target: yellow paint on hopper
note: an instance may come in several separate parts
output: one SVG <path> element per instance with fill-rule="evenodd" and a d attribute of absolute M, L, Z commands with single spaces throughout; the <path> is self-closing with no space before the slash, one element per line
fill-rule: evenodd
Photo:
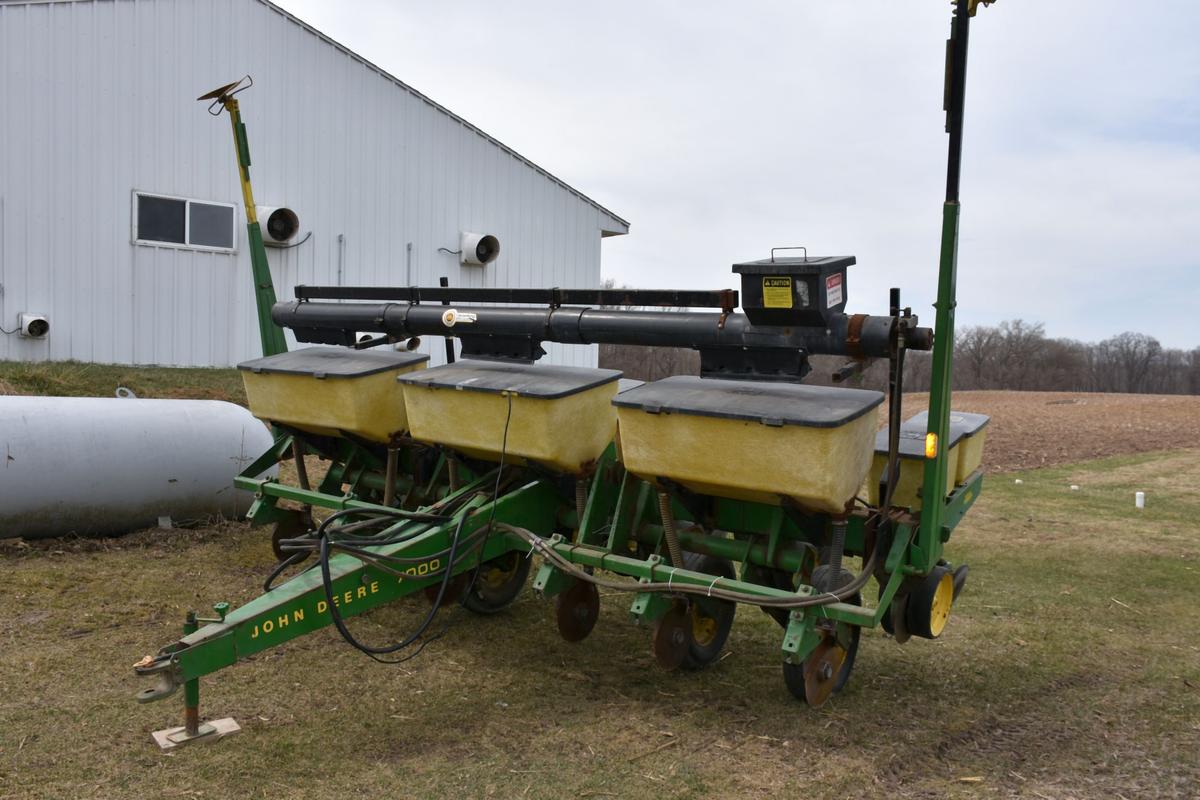
<path fill-rule="evenodd" d="M 946 490 L 948 495 L 958 486 L 963 484 L 981 464 L 988 420 L 987 416 L 965 412 L 950 412 L 949 447 L 946 459 Z M 922 412 L 902 424 L 900 434 L 900 474 L 893 496 L 893 505 L 919 510 L 922 506 L 921 490 L 923 485 L 925 462 L 923 449 L 928 423 L 927 413 Z M 866 498 L 873 506 L 880 502 L 878 485 L 886 469 L 887 431 L 878 433 L 871 470 L 863 489 Z"/>
<path fill-rule="evenodd" d="M 842 512 L 861 485 L 870 463 L 875 424 L 873 410 L 884 400 L 881 393 L 861 390 L 735 380 L 675 376 L 626 391 L 617 396 L 620 450 L 626 469 L 648 480 L 667 479 L 704 494 L 778 505 L 786 497 L 813 511 Z"/>
<path fill-rule="evenodd" d="M 487 364 L 463 361 L 430 369 L 418 379 L 406 382 L 405 400 L 412 437 L 420 441 L 442 445 L 476 458 L 498 462 L 505 439 L 504 428 L 512 401 L 504 459 L 507 463 L 534 462 L 560 473 L 581 474 L 602 455 L 615 436 L 616 412 L 610 403 L 617 390 L 618 371 L 559 367 Z M 581 384 L 597 384 L 581 390 L 571 389 L 551 397 L 539 397 L 539 377 L 564 376 Z M 480 380 L 488 381 L 492 388 L 482 390 Z"/>
<path fill-rule="evenodd" d="M 924 480 L 925 458 L 902 455 L 899 459 L 899 477 L 892 498 L 892 505 L 918 510 L 922 507 L 922 499 L 920 495 Z M 887 454 L 876 452 L 874 456 L 864 490 L 865 497 L 872 506 L 880 503 L 879 484 L 885 473 L 887 462 Z M 946 457 L 946 477 L 947 496 L 953 491 L 955 484 L 955 476 L 960 457 L 962 439 L 952 445 Z"/>
<path fill-rule="evenodd" d="M 838 427 L 819 428 L 791 425 L 775 427 L 756 421 L 667 413 L 651 414 L 638 408 L 618 408 L 621 451 L 626 469 L 648 480 L 663 476 L 694 491 L 716 496 L 778 505 L 785 496 L 814 511 L 841 512 L 860 486 L 869 464 L 875 425 L 873 414 L 867 414 Z"/>
<path fill-rule="evenodd" d="M 955 474 L 955 484 L 963 484 L 973 472 L 980 467 L 986 439 L 986 427 L 973 434 L 965 436 L 958 447 L 960 451 Z"/>
<path fill-rule="evenodd" d="M 261 419 L 284 424 L 315 434 L 337 435 L 344 431 L 374 442 L 387 442 L 394 436 L 407 430 L 408 426 L 403 386 L 395 381 L 399 375 L 425 368 L 425 359 L 374 370 L 367 374 L 331 375 L 320 373 L 279 372 L 272 369 L 271 362 L 304 355 L 306 351 L 293 352 L 240 365 L 251 412 Z M 340 356 L 338 351 L 324 349 L 336 359 Z"/>

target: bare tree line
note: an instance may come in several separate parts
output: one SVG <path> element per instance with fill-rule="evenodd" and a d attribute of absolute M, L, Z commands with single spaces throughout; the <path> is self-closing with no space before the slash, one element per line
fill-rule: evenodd
<path fill-rule="evenodd" d="M 1154 394 L 1200 394 L 1200 346 L 1190 351 L 1164 348 L 1154 337 L 1127 331 L 1096 343 L 1046 337 L 1043 324 L 1014 320 L 995 326 L 973 326 L 962 329 L 955 338 L 954 389 L 1147 393 Z M 624 371 L 626 377 L 653 381 L 673 374 L 699 374 L 699 353 L 689 349 L 600 345 L 600 366 Z M 928 391 L 931 375 L 931 361 L 929 353 L 908 352 L 905 367 L 905 390 Z M 879 389 L 886 388 L 887 364 L 879 359 L 843 385 Z M 812 372 L 806 382 L 832 385 L 832 374 L 848 360 L 844 357 L 812 356 Z"/>
<path fill-rule="evenodd" d="M 1124 332 L 1096 343 L 1046 337 L 1042 323 L 1028 323 L 1020 319 L 1004 322 L 997 326 L 975 326 L 964 328 L 956 338 L 955 389 L 1003 389 L 1171 394 L 1200 394 L 1200 347 L 1189 350 L 1163 348 L 1157 339 L 1142 333 Z"/>

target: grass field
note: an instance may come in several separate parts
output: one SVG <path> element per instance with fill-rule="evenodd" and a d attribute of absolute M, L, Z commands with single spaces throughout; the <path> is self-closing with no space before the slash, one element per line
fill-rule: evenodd
<path fill-rule="evenodd" d="M 263 533 L 232 523 L 216 529 L 139 533 L 119 540 L 0 543 L 0 796 L 7 798 L 511 797 L 850 797 L 1197 797 L 1200 791 L 1200 481 L 1200 450 L 1127 456 L 988 479 L 983 496 L 949 544 L 949 557 L 971 563 L 972 576 L 942 639 L 897 645 L 875 630 L 866 635 L 847 692 L 815 712 L 789 698 L 779 673 L 779 628 L 754 609 L 741 608 L 723 660 L 701 673 L 664 673 L 654 666 L 647 632 L 626 622 L 627 596 L 605 596 L 601 621 L 591 638 L 573 646 L 557 638 L 550 605 L 526 593 L 508 613 L 487 620 L 453 609 L 455 625 L 418 658 L 399 666 L 377 666 L 326 630 L 257 657 L 202 682 L 202 713 L 237 718 L 245 731 L 219 743 L 163 754 L 150 742 L 149 731 L 179 723 L 179 700 L 138 707 L 131 663 L 176 637 L 185 610 L 254 597 L 272 558 Z M 416 599 L 353 621 L 356 632 L 375 641 L 394 638 L 426 609 Z M 1147 509 L 1134 510 L 1133 491 L 1147 491 Z"/>
<path fill-rule="evenodd" d="M 246 405 L 245 395 L 240 375 L 236 369 L 139 367 L 71 362 L 20 362 L 0 361 L 0 394 L 113 397 L 119 385 L 131 390 L 140 398 L 180 398 L 224 400 Z"/>

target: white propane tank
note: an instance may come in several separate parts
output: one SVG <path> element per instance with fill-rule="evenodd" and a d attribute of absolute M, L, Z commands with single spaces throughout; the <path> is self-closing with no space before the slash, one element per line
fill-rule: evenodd
<path fill-rule="evenodd" d="M 234 489 L 233 478 L 273 444 L 267 427 L 242 407 L 224 401 L 189 400 L 0 396 L 0 536 L 33 538 L 77 534 L 113 534 L 153 526 L 166 516 L 177 524 L 207 520 L 218 515 L 233 518 L 246 513 L 253 496 Z"/>

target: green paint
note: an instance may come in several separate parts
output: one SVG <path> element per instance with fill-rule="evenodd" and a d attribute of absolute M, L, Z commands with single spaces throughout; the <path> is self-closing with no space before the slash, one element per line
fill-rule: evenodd
<path fill-rule="evenodd" d="M 930 395 L 928 432 L 936 434 L 938 443 L 936 457 L 926 460 L 922 492 L 923 498 L 943 498 L 946 494 L 946 463 L 951 401 L 952 361 L 954 338 L 954 317 L 956 301 L 956 288 L 959 206 L 958 202 L 946 202 L 943 211 L 943 224 Z M 944 504 L 928 502 L 923 505 L 915 552 L 920 560 L 914 560 L 914 566 L 926 574 L 941 557 Z"/>
<path fill-rule="evenodd" d="M 264 357 L 288 352 L 283 330 L 271 320 L 271 309 L 277 301 L 261 230 L 256 218 L 256 209 L 252 207 L 253 201 L 249 173 L 250 159 L 247 132 L 236 100 L 228 99 L 224 105 L 231 117 L 234 142 L 240 178 L 243 183 L 243 192 L 247 221 L 248 243 L 261 343 Z"/>
<path fill-rule="evenodd" d="M 229 613 L 221 620 L 187 635 L 175 646 L 163 650 L 174 654 L 178 679 L 186 682 L 231 665 L 244 658 L 331 624 L 319 570 L 308 570 Z M 347 554 L 337 554 L 329 559 L 333 593 L 343 616 L 350 617 L 436 584 L 441 577 L 421 577 L 439 570 L 444 564 L 432 565 L 435 555 L 448 547 L 458 519 L 440 523 L 405 522 L 380 535 L 420 530 L 417 536 L 402 543 L 371 548 L 377 554 L 431 559 L 412 564 L 412 575 L 402 579 L 370 566 Z M 548 483 L 532 482 L 500 498 L 496 504 L 496 517 L 547 536 L 553 524 L 554 490 Z M 474 498 L 463 511 L 469 515 L 462 532 L 464 538 L 477 530 L 490 519 L 491 504 Z M 483 561 L 517 548 L 519 540 L 507 535 L 492 534 L 482 550 Z M 475 559 L 464 559 L 454 568 L 457 574 L 474 568 Z"/>

